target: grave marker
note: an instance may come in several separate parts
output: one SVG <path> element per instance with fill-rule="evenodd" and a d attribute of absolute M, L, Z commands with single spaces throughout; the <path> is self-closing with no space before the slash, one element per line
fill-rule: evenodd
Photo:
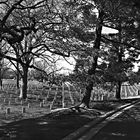
<path fill-rule="evenodd" d="M 25 113 L 26 112 L 26 108 L 24 107 L 22 107 L 22 113 Z"/>
<path fill-rule="evenodd" d="M 15 98 L 15 103 L 19 102 L 18 101 L 18 98 Z"/>
<path fill-rule="evenodd" d="M 7 108 L 6 110 L 6 114 L 10 114 L 10 108 Z"/>
<path fill-rule="evenodd" d="M 43 107 L 43 103 L 41 101 L 40 105 L 41 109 Z"/>
<path fill-rule="evenodd" d="M 30 103 L 28 103 L 28 108 L 30 108 Z"/>
<path fill-rule="evenodd" d="M 20 104 L 23 105 L 24 103 L 24 101 L 22 99 Z"/>
<path fill-rule="evenodd" d="M 5 97 L 4 99 L 4 103 L 6 103 L 7 99 Z"/>
<path fill-rule="evenodd" d="M 11 105 L 11 101 L 10 102 L 9 100 L 8 105 Z"/>
<path fill-rule="evenodd" d="M 43 104 L 45 104 L 45 100 L 43 100 Z"/>

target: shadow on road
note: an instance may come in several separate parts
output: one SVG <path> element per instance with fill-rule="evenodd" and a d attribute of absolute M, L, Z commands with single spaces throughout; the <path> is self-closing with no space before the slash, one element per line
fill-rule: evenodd
<path fill-rule="evenodd" d="M 42 117 L 31 119 L 22 120 L 17 122 L 13 122 L 6 125 L 0 127 L 0 140 L 61 140 L 61 139 L 77 129 L 90 121 L 91 121 L 91 119 L 84 116 L 74 115 L 69 115 L 69 117 L 53 119 L 49 118 L 47 115 Z"/>

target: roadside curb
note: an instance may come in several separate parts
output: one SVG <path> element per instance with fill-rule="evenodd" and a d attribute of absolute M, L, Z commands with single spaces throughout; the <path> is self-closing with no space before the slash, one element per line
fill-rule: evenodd
<path fill-rule="evenodd" d="M 91 121 L 80 128 L 78 129 L 74 132 L 63 138 L 62 140 L 76 140 L 85 133 L 89 130 L 94 126 L 105 120 L 105 119 L 109 117 L 115 113 L 131 105 L 135 104 L 140 100 L 137 100 L 131 103 L 126 104 L 121 106 L 116 109 L 106 113 L 104 115 L 100 115 L 102 116 L 96 118 L 95 120 Z"/>

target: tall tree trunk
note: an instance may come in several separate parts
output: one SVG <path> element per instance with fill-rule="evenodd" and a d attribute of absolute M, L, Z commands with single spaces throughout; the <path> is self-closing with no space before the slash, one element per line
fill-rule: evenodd
<path fill-rule="evenodd" d="M 20 92 L 20 86 L 19 85 L 20 75 L 18 71 L 18 70 L 17 71 L 16 76 L 16 89 L 18 91 L 16 91 L 18 95 Z M 18 69 L 20 69 L 19 68 L 19 63 L 17 61 L 17 70 Z"/>
<path fill-rule="evenodd" d="M 16 77 L 17 78 L 16 83 L 17 89 L 19 89 L 19 85 L 20 75 L 18 71 L 17 70 Z M 17 61 L 17 69 L 19 69 L 19 63 Z"/>
<path fill-rule="evenodd" d="M 116 99 L 120 100 L 121 98 L 121 87 L 122 83 L 119 81 L 118 80 L 116 87 Z"/>
<path fill-rule="evenodd" d="M 20 78 L 20 73 L 19 62 L 17 61 L 16 65 L 17 69 L 16 67 L 17 70 L 16 75 L 16 91 L 18 95 L 20 92 L 20 82 L 19 84 Z M 19 53 L 19 46 L 17 46 L 16 56 L 18 60 L 20 58 Z"/>
<path fill-rule="evenodd" d="M 16 84 L 17 89 L 19 89 L 19 73 L 17 73 L 17 77 Z"/>
<path fill-rule="evenodd" d="M 85 92 L 80 106 L 89 107 L 89 105 L 91 94 L 93 87 L 93 80 L 92 78 L 94 74 L 95 76 L 96 68 L 97 68 L 98 54 L 97 54 L 93 56 L 93 60 L 92 65 L 88 72 L 89 78 L 90 76 Z M 95 37 L 96 35 L 95 42 L 93 47 L 93 51 L 96 50 L 98 51 L 100 48 L 101 37 L 102 29 L 103 18 L 104 14 L 103 11 L 99 11 L 99 15 L 98 20 L 99 20 L 98 24 L 96 28 L 96 30 Z"/>
<path fill-rule="evenodd" d="M 122 82 L 121 81 L 117 81 L 116 92 L 116 99 L 119 99 L 120 101 L 121 97 L 121 88 Z M 122 57 L 123 51 L 123 47 L 121 44 L 118 48 L 118 55 L 117 53 L 118 57 L 118 63 L 122 63 L 123 60 L 122 59 L 123 55 Z M 123 39 L 122 34 L 122 27 L 121 26 L 122 22 L 120 19 L 119 24 L 120 25 L 118 25 L 120 30 L 119 31 L 118 38 L 119 42 L 122 42 Z"/>
<path fill-rule="evenodd" d="M 0 87 L 2 90 L 2 58 L 0 56 Z M 1 53 L 1 48 L 0 51 Z"/>
<path fill-rule="evenodd" d="M 20 98 L 26 99 L 27 97 L 27 89 L 28 85 L 27 87 L 28 81 L 28 69 L 25 65 L 23 68 L 23 72 L 22 81 L 21 88 L 22 88 L 20 92 Z"/>
<path fill-rule="evenodd" d="M 88 107 L 89 109 L 89 105 L 91 94 L 91 92 L 93 88 L 93 82 L 91 81 L 89 81 L 88 85 L 86 87 L 85 93 L 83 97 L 81 107 L 82 105 Z"/>
<path fill-rule="evenodd" d="M 0 67 L 0 87 L 2 90 L 2 78 L 1 69 L 1 65 Z"/>

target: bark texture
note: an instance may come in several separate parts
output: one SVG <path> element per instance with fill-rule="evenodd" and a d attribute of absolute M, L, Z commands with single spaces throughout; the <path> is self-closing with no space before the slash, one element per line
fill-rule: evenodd
<path fill-rule="evenodd" d="M 27 97 L 27 90 L 28 84 L 27 86 L 28 82 L 28 67 L 24 66 L 23 69 L 22 81 L 20 94 L 20 98 L 26 99 Z"/>
<path fill-rule="evenodd" d="M 103 11 L 99 11 L 99 15 L 98 19 L 99 21 L 97 27 L 96 25 L 96 30 L 95 37 L 96 35 L 95 42 L 93 47 L 93 51 L 97 50 L 98 51 L 100 50 L 100 44 L 101 40 L 102 28 L 103 18 L 104 14 Z M 90 78 L 87 85 L 84 96 L 83 95 L 82 103 L 80 103 L 84 105 L 83 106 L 89 107 L 90 100 L 91 94 L 93 87 L 93 80 L 94 79 Z M 91 68 L 88 70 L 88 74 L 91 78 L 94 74 L 95 76 L 97 65 L 98 57 L 98 53 L 97 54 L 93 56 L 93 60 Z"/>
<path fill-rule="evenodd" d="M 117 84 L 116 89 L 116 99 L 120 100 L 121 98 L 121 84 L 123 84 L 119 81 Z"/>

